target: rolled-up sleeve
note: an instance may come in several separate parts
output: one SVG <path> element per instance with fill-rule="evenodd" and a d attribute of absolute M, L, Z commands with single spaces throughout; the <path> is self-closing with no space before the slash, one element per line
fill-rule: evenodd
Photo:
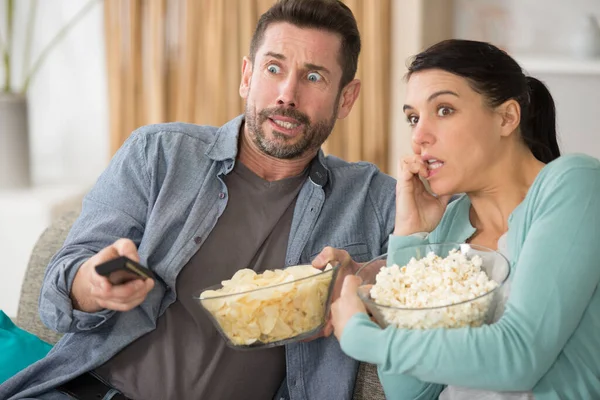
<path fill-rule="evenodd" d="M 87 313 L 73 309 L 70 293 L 74 278 L 80 266 L 90 257 L 120 238 L 130 238 L 138 247 L 142 239 L 150 203 L 151 183 L 147 160 L 149 156 L 146 133 L 138 131 L 133 133 L 113 158 L 92 189 L 84 198 L 82 212 L 72 228 L 63 246 L 53 258 L 47 268 L 40 295 L 39 310 L 41 319 L 49 328 L 59 332 L 75 332 L 95 329 L 106 323 L 115 312 L 107 309 L 94 313 Z"/>

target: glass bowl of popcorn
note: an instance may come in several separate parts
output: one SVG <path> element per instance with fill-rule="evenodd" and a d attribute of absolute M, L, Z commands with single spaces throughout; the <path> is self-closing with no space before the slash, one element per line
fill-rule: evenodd
<path fill-rule="evenodd" d="M 325 325 L 329 311 L 332 291 L 339 268 L 339 264 L 328 264 L 323 270 L 307 265 L 290 266 L 284 269 L 268 270 L 258 273 L 250 269 L 243 269 L 236 272 L 231 279 L 225 280 L 218 284 L 199 291 L 194 297 L 202 306 L 229 347 L 245 350 L 278 346 L 308 338 L 317 334 Z"/>
<path fill-rule="evenodd" d="M 508 260 L 498 252 L 482 246 L 464 243 L 439 243 L 407 247 L 381 256 L 367 263 L 356 273 L 363 281 L 357 293 L 381 327 L 391 325 L 404 329 L 421 329 L 475 327 L 494 322 L 502 315 L 508 292 L 508 280 L 510 273 L 510 266 Z"/>

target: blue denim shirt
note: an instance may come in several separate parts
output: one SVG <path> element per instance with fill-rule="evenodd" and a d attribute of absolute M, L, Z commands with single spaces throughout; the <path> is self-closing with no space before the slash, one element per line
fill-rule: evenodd
<path fill-rule="evenodd" d="M 227 204 L 227 189 L 222 177 L 232 171 L 236 159 L 239 131 L 244 119 L 241 115 L 219 128 L 179 123 L 145 126 L 134 132 L 114 157 L 84 201 L 81 215 L 72 228 L 64 245 L 49 264 L 42 288 L 39 307 L 42 321 L 56 331 L 66 333 L 45 358 L 27 368 L 0 386 L 0 399 L 34 397 L 103 364 L 131 342 L 154 329 L 158 318 L 176 298 L 175 285 L 178 274 L 207 238 Z M 326 245 L 346 249 L 357 262 L 366 261 L 385 252 L 389 235 L 393 229 L 395 198 L 395 181 L 369 163 L 348 163 L 320 152 L 311 165 L 309 177 L 301 189 L 295 209 L 287 250 L 286 265 L 310 262 Z M 69 294 L 78 267 L 88 258 L 119 238 L 130 238 L 137 244 L 141 263 L 152 269 L 160 279 L 142 304 L 129 312 L 104 311 L 87 313 L 73 309 Z M 336 339 L 332 336 L 310 342 L 287 345 L 287 390 L 291 400 L 351 399 L 358 363 L 343 354 Z M 198 281 L 199 289 L 206 285 Z"/>

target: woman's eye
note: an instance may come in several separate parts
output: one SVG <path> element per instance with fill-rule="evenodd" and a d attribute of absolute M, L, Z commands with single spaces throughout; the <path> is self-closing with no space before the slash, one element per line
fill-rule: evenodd
<path fill-rule="evenodd" d="M 440 107 L 438 110 L 437 114 L 441 117 L 450 115 L 451 114 L 455 111 L 449 107 Z"/>
<path fill-rule="evenodd" d="M 415 115 L 409 115 L 407 118 L 407 122 L 408 122 L 410 126 L 415 126 L 418 122 L 419 118 Z"/>
<path fill-rule="evenodd" d="M 275 74 L 279 73 L 280 71 L 280 67 L 276 65 L 272 64 L 268 66 L 267 65 L 267 69 L 270 73 Z"/>
<path fill-rule="evenodd" d="M 322 80 L 322 76 L 320 74 L 313 72 L 308 74 L 307 79 L 312 82 L 317 82 L 321 80 Z"/>

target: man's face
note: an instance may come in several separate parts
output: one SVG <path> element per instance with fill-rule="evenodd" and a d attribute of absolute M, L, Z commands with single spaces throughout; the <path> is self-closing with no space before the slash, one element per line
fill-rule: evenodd
<path fill-rule="evenodd" d="M 341 99 L 342 92 L 339 87 L 342 71 L 338 59 L 341 43 L 339 36 L 329 32 L 313 29 L 304 29 L 288 23 L 275 23 L 266 29 L 263 41 L 256 53 L 254 63 L 244 58 L 242 82 L 240 88 L 240 94 L 246 101 L 245 117 L 246 131 L 253 143 L 264 153 L 270 156 L 282 159 L 293 159 L 316 151 L 331 133 L 340 110 L 340 105 L 344 107 L 342 119 L 348 112 Z"/>

